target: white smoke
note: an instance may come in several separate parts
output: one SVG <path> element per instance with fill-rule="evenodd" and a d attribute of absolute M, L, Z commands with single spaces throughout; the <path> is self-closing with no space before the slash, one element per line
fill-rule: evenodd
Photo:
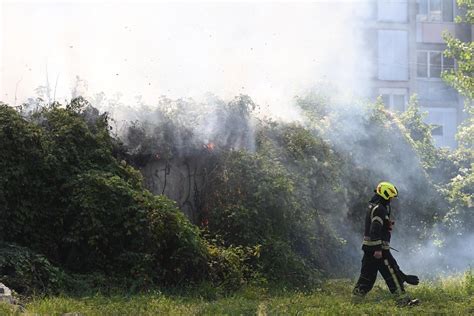
<path fill-rule="evenodd" d="M 357 28 L 361 12 L 364 12 L 365 2 L 337 1 L 323 1 L 298 3 L 236 2 L 187 3 L 153 2 L 138 3 L 126 2 L 114 3 L 74 2 L 56 2 L 27 3 L 4 2 L 2 17 L 4 28 L 1 38 L 4 56 L 2 62 L 4 87 L 0 99 L 10 104 L 22 102 L 33 95 L 37 86 L 48 86 L 50 93 L 47 97 L 61 101 L 71 98 L 72 94 L 93 95 L 102 92 L 110 96 L 120 91 L 124 103 L 133 104 L 139 94 L 146 103 L 153 105 L 162 94 L 172 98 L 192 98 L 203 101 L 206 92 L 211 92 L 226 100 L 240 93 L 250 95 L 259 104 L 268 109 L 273 115 L 288 119 L 298 118 L 298 112 L 291 106 L 293 98 L 320 82 L 329 82 L 339 87 L 339 91 L 349 94 L 364 92 L 369 71 L 363 52 L 361 36 Z M 76 87 L 77 76 L 85 80 L 89 85 Z"/>
<path fill-rule="evenodd" d="M 428 278 L 459 273 L 473 268 L 474 264 L 474 234 L 468 234 L 464 236 L 439 234 L 439 238 L 433 238 L 424 243 L 417 245 L 417 251 L 405 251 L 400 248 L 400 253 L 393 253 L 398 260 L 403 271 L 408 274 L 418 274 Z"/>

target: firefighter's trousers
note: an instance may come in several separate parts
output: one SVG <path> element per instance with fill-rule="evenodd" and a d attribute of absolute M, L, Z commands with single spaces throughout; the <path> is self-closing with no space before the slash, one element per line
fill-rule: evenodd
<path fill-rule="evenodd" d="M 400 294 L 404 293 L 403 280 L 402 274 L 396 261 L 389 250 L 382 250 L 382 259 L 377 259 L 373 256 L 374 252 L 372 251 L 364 251 L 364 255 L 362 261 L 362 266 L 360 276 L 354 289 L 354 294 L 364 295 L 372 289 L 377 277 L 377 272 L 380 272 L 384 279 L 391 293 L 396 293 Z"/>

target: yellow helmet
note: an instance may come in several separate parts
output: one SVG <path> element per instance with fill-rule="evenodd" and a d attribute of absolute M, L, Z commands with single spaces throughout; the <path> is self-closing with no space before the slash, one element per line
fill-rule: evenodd
<path fill-rule="evenodd" d="M 397 189 L 392 183 L 388 182 L 381 182 L 377 185 L 376 192 L 376 193 L 386 200 L 388 200 L 391 198 L 397 197 L 398 195 L 398 191 Z"/>

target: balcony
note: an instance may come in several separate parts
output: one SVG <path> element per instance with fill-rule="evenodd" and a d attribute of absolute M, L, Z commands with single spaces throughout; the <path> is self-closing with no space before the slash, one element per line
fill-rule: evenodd
<path fill-rule="evenodd" d="M 416 36 L 417 42 L 423 43 L 427 43 L 444 44 L 444 41 L 442 37 L 443 32 L 447 31 L 452 34 L 455 34 L 456 25 L 452 22 L 436 22 L 416 22 Z"/>

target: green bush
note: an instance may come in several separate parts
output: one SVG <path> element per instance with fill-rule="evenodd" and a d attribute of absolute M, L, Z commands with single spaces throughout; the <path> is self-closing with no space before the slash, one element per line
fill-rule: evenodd
<path fill-rule="evenodd" d="M 207 246 L 210 258 L 209 263 L 209 268 L 211 280 L 217 288 L 223 291 L 224 293 L 235 290 L 248 283 L 250 279 L 256 280 L 256 272 L 252 271 L 249 262 L 254 258 L 260 256 L 260 247 L 258 246 L 253 247 L 235 246 L 224 247 L 215 240 L 213 244 L 209 242 Z"/>
<path fill-rule="evenodd" d="M 49 248 L 54 244 L 51 239 L 51 232 L 54 228 L 45 224 L 50 222 L 45 213 L 49 211 L 49 201 L 55 189 L 44 186 L 50 174 L 44 162 L 47 153 L 43 144 L 44 130 L 26 121 L 12 108 L 0 103 L 0 141 L 1 146 L 0 157 L 0 240 L 6 240 L 29 246 L 34 249 Z M 40 213 L 38 206 L 45 206 Z"/>
<path fill-rule="evenodd" d="M 302 223 L 308 219 L 297 199 L 294 191 L 295 186 L 287 172 L 277 160 L 270 160 L 259 154 L 252 154 L 241 151 L 232 151 L 223 155 L 212 179 L 212 186 L 206 199 L 206 208 L 208 216 L 205 221 L 211 235 L 221 237 L 226 246 L 259 247 L 259 257 L 251 259 L 248 263 L 257 271 L 263 274 L 268 280 L 279 281 L 302 285 L 317 279 L 318 273 L 317 258 L 312 256 L 313 264 L 306 264 L 308 253 L 297 248 L 300 240 L 297 235 L 297 231 L 303 227 Z M 303 234 L 302 239 L 311 238 L 311 234 Z M 296 278 L 299 274 L 306 277 Z"/>
<path fill-rule="evenodd" d="M 204 242 L 200 235 L 197 227 L 191 224 L 184 214 L 176 207 L 176 203 L 163 196 L 156 196 L 154 200 L 153 208 L 148 212 L 147 219 L 147 225 L 149 233 L 149 247 L 154 250 L 152 253 L 155 259 L 154 263 L 156 267 L 162 267 L 163 271 L 161 277 L 166 282 L 174 284 L 181 284 L 191 281 L 198 281 L 207 278 L 208 274 L 208 253 Z"/>
<path fill-rule="evenodd" d="M 36 291 L 53 293 L 66 286 L 68 279 L 66 274 L 57 267 L 52 265 L 47 258 L 41 255 L 34 253 L 27 248 L 12 244 L 0 243 L 0 281 L 10 288 L 21 294 L 32 294 Z"/>
<path fill-rule="evenodd" d="M 143 188 L 141 174 L 123 162 L 119 162 L 113 155 L 116 143 L 109 134 L 107 116 L 98 114 L 82 99 L 76 99 L 64 108 L 56 103 L 33 114 L 27 120 L 12 108 L 5 105 L 0 105 L 0 142 L 2 149 L 0 153 L 0 241 L 17 243 L 44 255 L 56 265 L 73 273 L 86 273 L 97 272 L 117 277 L 132 277 L 144 287 L 163 282 L 178 283 L 207 277 L 207 250 L 198 231 L 176 207 L 175 203 L 164 197 L 155 197 Z"/>

